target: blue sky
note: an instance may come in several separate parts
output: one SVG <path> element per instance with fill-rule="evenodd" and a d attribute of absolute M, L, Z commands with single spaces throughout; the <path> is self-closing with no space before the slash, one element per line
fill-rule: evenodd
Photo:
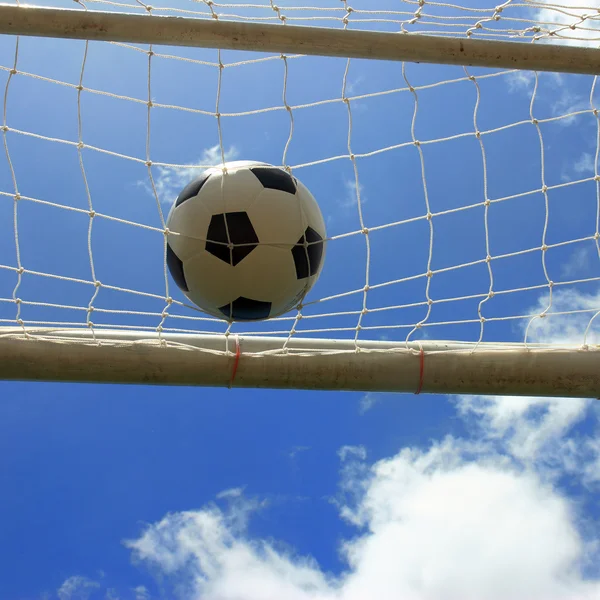
<path fill-rule="evenodd" d="M 566 399 L 458 397 L 260 390 L 1 382 L 0 403 L 0 513 L 1 599 L 117 600 L 183 597 L 216 600 L 407 598 L 593 598 L 599 594 L 597 493 L 600 474 L 597 406 L 591 401 Z M 352 60 L 346 84 L 352 115 L 351 148 L 357 159 L 364 222 L 368 228 L 403 222 L 370 232 L 369 308 L 404 307 L 365 314 L 360 339 L 404 340 L 417 322 L 426 322 L 411 338 L 479 340 L 478 306 L 483 297 L 437 302 L 489 291 L 484 206 L 455 210 L 485 201 L 484 172 L 491 204 L 487 219 L 495 296 L 483 304 L 483 341 L 522 341 L 528 320 L 510 317 L 539 314 L 549 305 L 540 249 L 545 232 L 547 273 L 553 282 L 589 281 L 556 287 L 551 312 L 587 311 L 534 321 L 531 341 L 580 344 L 590 319 L 600 307 L 598 247 L 592 237 L 598 228 L 595 165 L 599 121 L 589 107 L 592 77 L 540 74 L 530 119 L 534 74 L 470 69 L 471 82 L 462 68 L 407 64 L 404 75 L 400 64 Z M 84 323 L 94 293 L 88 248 L 88 199 L 77 154 L 78 128 L 77 93 L 85 42 L 21 38 L 17 66 L 6 93 L 6 140 L 21 199 L 17 209 L 18 248 L 24 273 L 18 286 L 11 171 L 5 153 L 0 160 L 0 325 L 16 325 L 18 296 L 24 324 Z M 96 277 L 103 285 L 94 300 L 93 322 L 100 326 L 157 327 L 165 302 L 161 221 L 146 169 L 148 55 L 124 46 L 90 43 L 81 93 L 82 158 L 94 211 L 120 219 L 94 218 L 90 248 Z M 348 157 L 348 111 L 341 99 L 346 60 L 311 57 L 288 58 L 286 97 L 295 122 L 286 160 L 320 203 L 330 235 L 324 271 L 311 293 L 300 329 L 321 330 L 307 335 L 353 338 L 363 294 L 339 295 L 365 286 L 366 250 L 359 223 L 353 166 Z M 197 170 L 180 165 L 213 164 L 221 149 L 215 112 L 218 78 L 217 51 L 155 47 L 151 63 L 150 157 L 162 212 Z M 228 157 L 281 164 L 291 119 L 283 108 L 284 62 L 280 59 L 233 65 L 262 55 L 222 51 L 221 114 L 223 148 Z M 224 331 L 224 325 L 179 305 L 164 326 L 187 330 Z M 0 37 L 0 89 L 5 90 L 15 54 L 15 38 Z M 294 315 L 283 320 L 233 327 L 237 331 L 288 331 Z M 416 89 L 415 137 L 422 143 L 426 188 L 411 131 L 415 101 L 408 84 Z M 560 14 L 528 10 L 526 16 L 557 24 Z M 428 292 L 434 302 L 428 315 L 425 274 L 430 257 L 433 274 Z M 223 13 L 265 15 L 267 10 L 222 7 Z M 432 257 L 425 194 L 434 217 Z M 474 114 L 484 143 L 486 170 L 475 131 Z M 182 3 L 172 5 L 207 13 L 206 5 Z M 389 23 L 362 23 L 363 27 L 394 29 Z M 169 295 L 185 300 L 169 279 Z M 381 9 L 397 9 L 396 2 L 381 0 Z M 324 0 L 309 6 L 340 7 Z M 600 107 L 597 89 L 591 103 Z"/>

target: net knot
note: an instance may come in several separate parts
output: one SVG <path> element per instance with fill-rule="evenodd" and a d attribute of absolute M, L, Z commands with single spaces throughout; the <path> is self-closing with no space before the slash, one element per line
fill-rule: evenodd
<path fill-rule="evenodd" d="M 369 233 L 369 229 L 367 227 L 363 227 L 361 230 L 361 233 L 365 235 L 368 235 Z"/>
<path fill-rule="evenodd" d="M 95 280 L 94 282 L 94 286 L 97 288 L 101 287 L 102 285 L 100 281 L 99 280 Z"/>
<path fill-rule="evenodd" d="M 21 200 L 21 195 L 18 193 L 16 193 L 13 198 L 14 198 L 15 201 L 17 201 Z"/>
<path fill-rule="evenodd" d="M 17 70 L 14 68 L 13 68 L 8 72 L 12 75 L 13 75 L 17 74 Z"/>
<path fill-rule="evenodd" d="M 151 167 L 153 163 L 152 162 L 151 160 L 147 160 L 146 159 L 145 164 L 147 167 Z"/>
<path fill-rule="evenodd" d="M 173 303 L 173 298 L 169 296 L 169 297 L 166 298 L 166 302 L 169 306 L 170 305 Z"/>
<path fill-rule="evenodd" d="M 25 271 L 25 270 L 22 266 L 20 267 L 15 271 L 20 275 L 22 275 Z"/>
<path fill-rule="evenodd" d="M 15 298 L 14 301 L 17 305 L 21 304 L 22 302 L 23 301 L 19 298 Z"/>
<path fill-rule="evenodd" d="M 162 325 L 158 325 L 156 328 L 156 330 L 159 334 L 160 333 L 164 330 L 163 329 Z"/>
<path fill-rule="evenodd" d="M 90 218 L 94 218 L 96 216 L 96 212 L 94 210 L 90 210 L 88 213 L 88 214 Z"/>

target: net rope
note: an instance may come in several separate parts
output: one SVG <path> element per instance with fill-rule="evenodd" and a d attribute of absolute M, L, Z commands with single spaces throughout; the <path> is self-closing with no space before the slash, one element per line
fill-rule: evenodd
<path fill-rule="evenodd" d="M 16 326 L 24 337 L 31 336 L 29 328 L 78 328 L 94 333 L 104 329 L 159 333 L 191 333 L 281 337 L 284 352 L 294 336 L 353 339 L 357 349 L 363 339 L 415 340 L 444 339 L 505 347 L 546 342 L 550 319 L 568 323 L 553 345 L 581 347 L 595 342 L 594 323 L 600 311 L 600 120 L 595 77 L 529 73 L 524 71 L 413 65 L 404 63 L 377 78 L 375 90 L 369 87 L 369 66 L 356 59 L 327 59 L 327 67 L 339 74 L 337 95 L 315 75 L 308 94 L 292 83 L 301 70 L 314 68 L 314 57 L 138 46 L 124 43 L 60 41 L 60 52 L 79 56 L 77 76 L 60 77 L 61 68 L 48 68 L 41 56 L 51 40 L 4 37 L 0 49 L 0 74 L 3 78 L 2 134 L 5 158 L 0 175 L 0 201 L 4 240 L 8 239 L 7 215 L 11 215 L 12 243 L 0 245 L 0 326 Z M 318 284 L 297 311 L 257 324 L 225 323 L 195 311 L 169 278 L 165 259 L 167 213 L 180 185 L 208 167 L 227 160 L 251 119 L 257 119 L 265 136 L 277 137 L 267 160 L 310 182 L 325 181 L 324 189 L 308 184 L 319 201 L 333 191 L 344 199 L 322 207 L 330 223 L 325 269 Z M 237 3 L 202 1 L 152 4 L 90 0 L 76 3 L 81 10 L 101 10 L 273 23 L 361 29 L 596 46 L 600 43 L 600 9 L 590 5 L 511 1 L 483 8 L 438 2 L 351 3 L 346 0 L 287 6 L 273 2 Z M 145 111 L 144 147 L 138 154 L 119 149 L 121 144 L 89 140 L 87 123 L 116 106 Z M 86 268 L 74 268 L 48 252 L 33 251 L 35 230 L 59 221 L 64 214 L 86 225 L 85 243 L 61 254 L 86 254 Z M 94 85 L 101 77 L 91 75 L 103 47 L 144 69 L 145 89 L 134 94 Z M 204 86 L 216 91 L 212 105 L 167 100 L 164 80 L 167 69 L 202 69 Z M 63 194 L 30 185 L 29 178 L 52 178 L 43 167 L 32 165 L 28 150 L 75 156 L 79 182 L 65 181 Z M 338 152 L 323 155 L 319 138 L 310 142 L 312 159 L 294 149 L 309 118 L 324 125 L 332 111 L 345 112 L 346 127 L 336 130 Z M 280 101 L 233 110 L 236 80 L 252 86 L 247 70 L 260 80 L 262 68 L 268 77 L 280 77 Z M 49 115 L 59 111 L 76 124 L 71 136 L 52 134 L 32 112 L 29 120 L 23 94 L 47 93 L 69 104 L 45 107 Z M 168 153 L 155 140 L 156 122 L 173 136 L 182 135 L 199 118 L 198 136 L 217 140 L 194 151 L 212 159 L 204 163 L 185 157 L 171 144 Z M 497 158 L 524 144 L 537 182 L 497 186 L 514 178 Z M 439 183 L 447 178 L 442 156 L 458 153 L 465 143 L 473 144 L 461 167 L 470 195 L 451 176 L 444 192 Z M 402 129 L 391 142 L 388 135 L 364 134 L 377 103 L 387 103 L 389 128 Z M 106 201 L 100 180 L 113 174 L 124 190 L 121 201 L 137 203 L 134 211 Z M 116 240 L 132 249 L 114 278 L 101 255 Z M 412 152 L 410 198 L 402 197 L 403 178 L 378 160 L 403 160 Z M 477 252 L 467 260 L 451 251 L 471 230 L 483 232 Z M 154 285 L 128 285 L 128 272 L 155 273 Z M 462 130 L 436 135 L 429 122 L 460 123 Z M 517 249 L 497 241 L 512 238 L 515 225 L 526 238 Z M 136 252 L 138 235 L 152 240 L 152 256 Z M 412 239 L 418 229 L 421 242 L 404 244 L 401 250 L 393 246 L 399 238 Z M 535 277 L 509 277 L 537 264 Z M 334 282 L 345 268 L 362 275 Z M 443 109 L 433 107 L 432 96 L 446 94 Z M 411 209 L 386 212 L 384 204 L 394 202 Z M 435 281 L 453 275 L 454 282 L 436 288 Z M 245 151 L 242 157 L 264 160 L 264 154 Z M 450 242 L 448 220 L 459 222 Z M 195 74 L 178 85 L 196 87 Z M 564 236 L 556 229 L 571 214 Z M 561 136 L 570 137 L 560 158 Z M 468 103 L 470 124 L 460 116 Z M 71 225 L 54 236 L 69 236 Z M 114 170 L 101 175 L 102 164 Z"/>

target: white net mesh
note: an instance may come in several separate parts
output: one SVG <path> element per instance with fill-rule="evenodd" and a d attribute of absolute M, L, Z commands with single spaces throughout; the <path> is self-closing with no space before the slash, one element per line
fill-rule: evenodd
<path fill-rule="evenodd" d="M 209 333 L 387 340 L 441 339 L 470 342 L 589 344 L 594 342 L 594 320 L 600 310 L 599 94 L 595 77 L 287 55 L 4 36 L 0 38 L 4 157 L 0 164 L 0 326 Z M 298 312 L 260 323 L 230 325 L 193 310 L 168 276 L 164 256 L 165 215 L 180 189 L 204 168 L 232 158 L 259 160 L 289 168 L 313 191 L 327 221 L 329 238 L 324 272 Z M 273 1 L 247 3 L 179 2 L 153 6 L 93 0 L 77 8 L 261 22 L 517 40 L 596 46 L 600 41 L 600 11 L 574 3 L 507 2 L 499 6 L 460 6 L 440 2 L 356 1 L 323 0 L 307 6 L 279 6 Z"/>

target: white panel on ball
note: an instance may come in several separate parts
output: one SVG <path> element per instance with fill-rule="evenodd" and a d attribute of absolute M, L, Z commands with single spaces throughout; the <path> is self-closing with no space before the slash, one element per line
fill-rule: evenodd
<path fill-rule="evenodd" d="M 292 309 L 312 287 L 322 269 L 326 234 L 323 219 L 316 201 L 307 189 L 286 171 L 265 163 L 250 161 L 235 161 L 206 171 L 183 189 L 167 218 L 168 236 L 167 263 L 173 279 L 186 296 L 202 310 L 212 315 L 230 320 L 259 320 L 280 315 Z"/>

